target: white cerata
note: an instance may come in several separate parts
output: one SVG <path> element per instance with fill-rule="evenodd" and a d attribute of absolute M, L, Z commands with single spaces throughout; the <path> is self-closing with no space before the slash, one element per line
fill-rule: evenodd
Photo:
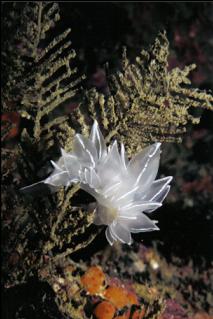
<path fill-rule="evenodd" d="M 132 241 L 131 233 L 135 233 L 159 230 L 156 224 L 158 222 L 149 218 L 149 214 L 161 206 L 170 189 L 171 176 L 155 180 L 158 171 L 160 158 L 160 149 L 161 143 L 155 143 L 145 148 L 130 160 L 126 157 L 124 146 L 122 143 L 119 151 L 116 139 L 111 146 L 107 147 L 102 134 L 96 121 L 95 120 L 88 138 L 80 134 L 75 134 L 73 145 L 73 152 L 67 153 L 61 148 L 61 156 L 57 162 L 51 161 L 54 169 L 50 176 L 42 182 L 56 187 L 61 186 L 69 187 L 72 183 L 80 183 L 80 188 L 87 192 L 95 198 L 96 202 L 94 206 L 95 212 L 94 224 L 99 225 L 107 225 L 105 233 L 109 244 L 112 245 L 116 240 L 130 245 Z"/>

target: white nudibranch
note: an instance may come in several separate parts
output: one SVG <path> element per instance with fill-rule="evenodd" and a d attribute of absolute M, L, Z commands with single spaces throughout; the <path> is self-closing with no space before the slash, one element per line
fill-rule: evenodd
<path fill-rule="evenodd" d="M 132 243 L 131 233 L 135 233 L 159 230 L 156 224 L 158 222 L 153 220 L 143 213 L 149 214 L 161 206 L 170 189 L 171 176 L 155 180 L 158 171 L 160 158 L 160 147 L 161 143 L 156 143 L 143 149 L 140 153 L 135 156 L 129 161 L 125 153 L 124 144 L 121 145 L 120 153 L 118 149 L 117 141 L 107 148 L 102 134 L 99 128 L 97 121 L 95 120 L 89 138 L 85 137 L 80 134 L 75 135 L 72 153 L 67 153 L 61 148 L 61 156 L 57 162 L 50 161 L 55 169 L 50 176 L 42 182 L 54 186 L 68 186 L 73 183 L 80 183 L 80 188 L 92 195 L 96 200 L 94 224 L 99 225 L 107 225 L 105 233 L 108 241 L 111 246 L 116 241 L 128 244 Z"/>

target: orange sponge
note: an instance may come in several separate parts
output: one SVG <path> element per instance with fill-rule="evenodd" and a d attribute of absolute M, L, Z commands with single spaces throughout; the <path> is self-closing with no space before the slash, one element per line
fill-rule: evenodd
<path fill-rule="evenodd" d="M 81 282 L 84 287 L 87 291 L 87 292 L 91 294 L 95 294 L 99 293 L 102 289 L 104 284 L 105 279 L 105 275 L 100 267 L 96 266 L 91 266 L 81 278 Z"/>
<path fill-rule="evenodd" d="M 112 319 L 114 316 L 116 310 L 115 308 L 110 302 L 106 301 L 102 301 L 102 302 L 98 304 L 93 312 L 96 318 L 97 319 Z"/>

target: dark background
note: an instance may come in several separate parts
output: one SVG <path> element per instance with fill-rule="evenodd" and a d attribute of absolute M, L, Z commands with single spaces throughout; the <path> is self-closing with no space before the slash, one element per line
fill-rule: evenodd
<path fill-rule="evenodd" d="M 208 90 L 213 88 L 213 79 L 212 75 L 213 67 L 213 33 L 212 29 L 213 21 L 213 3 L 207 2 L 174 2 L 155 3 L 151 2 L 142 3 L 130 2 L 104 2 L 100 3 L 96 2 L 60 2 L 61 18 L 58 28 L 58 33 L 66 27 L 72 27 L 71 39 L 77 54 L 76 63 L 80 73 L 85 73 L 88 79 L 83 83 L 86 88 L 95 87 L 100 91 L 104 92 L 107 82 L 107 75 L 119 69 L 123 45 L 127 47 L 127 55 L 133 61 L 142 48 L 147 48 L 155 39 L 159 31 L 166 30 L 170 45 L 169 69 L 177 66 L 181 68 L 186 64 L 197 63 L 197 69 L 191 74 L 192 86 Z M 182 145 L 165 145 L 165 154 L 162 158 L 160 173 L 174 176 L 171 192 L 165 204 L 154 216 L 159 222 L 160 232 L 138 235 L 133 238 L 139 242 L 143 239 L 144 245 L 152 245 L 157 242 L 159 251 L 170 261 L 173 255 L 181 258 L 183 264 L 192 259 L 196 265 L 208 267 L 212 264 L 213 230 L 213 183 L 212 179 L 213 145 L 213 116 L 211 111 L 205 111 L 202 116 L 201 123 L 195 127 L 189 126 Z M 43 299 L 39 293 L 42 289 L 48 291 L 48 298 L 53 299 L 52 291 L 45 285 L 32 280 L 27 285 L 10 289 L 4 295 L 3 303 L 4 309 L 3 319 L 14 318 L 15 311 L 18 307 L 23 318 L 50 318 L 39 309 Z M 86 260 L 94 253 L 103 249 L 107 244 L 103 231 L 96 240 L 85 249 L 73 255 L 73 259 L 77 261 L 81 259 Z M 2 15 L 6 16 L 10 10 L 11 3 L 4 2 L 2 8 Z M 55 317 L 61 318 L 54 307 Z M 170 161 L 165 157 L 170 152 Z M 31 304 L 35 294 L 35 305 Z M 7 36 L 3 29 L 2 35 Z"/>

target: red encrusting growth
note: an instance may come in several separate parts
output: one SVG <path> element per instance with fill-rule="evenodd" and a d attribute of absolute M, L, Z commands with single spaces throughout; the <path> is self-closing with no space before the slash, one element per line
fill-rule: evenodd
<path fill-rule="evenodd" d="M 2 126 L 1 131 L 2 129 L 2 135 L 4 135 L 3 140 L 9 140 L 16 137 L 19 133 L 20 121 L 20 117 L 19 113 L 15 112 L 6 112 L 8 113 L 3 113 L 1 117 L 1 122 Z"/>

